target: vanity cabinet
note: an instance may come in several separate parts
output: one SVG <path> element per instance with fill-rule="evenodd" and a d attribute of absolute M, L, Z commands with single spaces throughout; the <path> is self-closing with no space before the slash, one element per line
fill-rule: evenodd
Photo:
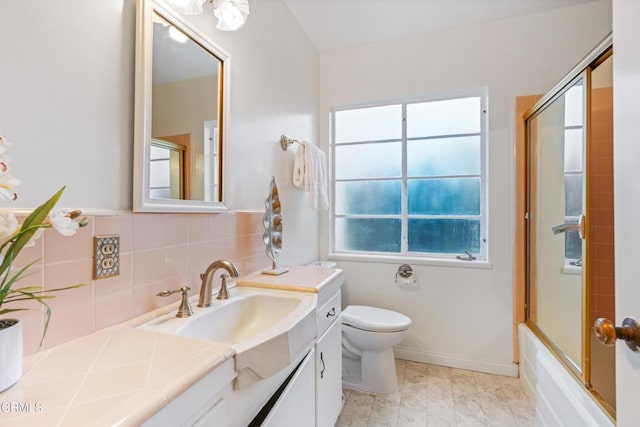
<path fill-rule="evenodd" d="M 314 364 L 315 352 L 313 348 L 301 363 L 296 372 L 265 420 L 260 427 L 303 426 L 313 426 L 315 423 L 315 394 L 308 392 L 314 388 Z"/>
<path fill-rule="evenodd" d="M 300 393 L 284 393 L 271 411 L 278 411 L 278 406 L 289 408 L 294 418 L 282 418 L 282 425 L 334 427 L 342 407 L 342 333 L 340 317 L 341 313 L 341 287 L 344 282 L 343 270 L 313 266 L 304 267 L 290 267 L 288 272 L 277 276 L 255 273 L 237 281 L 237 286 L 246 286 L 311 293 L 317 293 L 316 318 L 316 339 L 313 345 L 309 366 L 303 366 L 313 370 L 310 384 L 305 379 L 303 374 L 300 379 L 294 378 L 291 382 L 298 382 L 303 385 L 288 384 L 286 388 L 295 387 Z M 298 408 L 309 408 L 308 400 L 301 401 L 299 394 L 305 394 L 312 397 L 315 409 L 305 409 L 307 416 L 311 412 L 312 420 L 306 419 Z M 269 413 L 270 425 L 276 425 L 273 420 L 280 420 L 282 415 Z M 285 420 L 294 420 L 293 424 L 287 424 Z"/>
<path fill-rule="evenodd" d="M 334 426 L 341 410 L 342 404 L 342 340 L 340 316 L 341 310 L 341 292 L 338 291 L 325 303 L 317 310 L 318 338 L 315 345 L 315 360 L 316 364 L 315 381 L 316 409 L 316 427 Z"/>
<path fill-rule="evenodd" d="M 339 319 L 341 311 L 341 294 L 339 290 L 318 308 L 316 313 L 318 332 L 318 337 L 311 351 L 306 357 L 279 398 L 262 425 L 263 427 L 300 426 L 334 427 L 342 407 L 342 380 L 341 323 Z"/>

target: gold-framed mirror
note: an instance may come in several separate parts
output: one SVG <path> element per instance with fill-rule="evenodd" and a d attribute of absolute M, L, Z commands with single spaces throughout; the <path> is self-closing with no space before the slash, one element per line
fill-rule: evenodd
<path fill-rule="evenodd" d="M 136 46 L 136 66 L 133 210 L 137 212 L 206 212 L 226 210 L 224 202 L 225 166 L 224 148 L 227 143 L 228 106 L 225 100 L 228 96 L 229 55 L 162 0 L 138 0 Z"/>

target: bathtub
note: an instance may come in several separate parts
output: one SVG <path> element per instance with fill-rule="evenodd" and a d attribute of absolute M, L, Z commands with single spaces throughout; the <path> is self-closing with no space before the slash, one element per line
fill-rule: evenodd
<path fill-rule="evenodd" d="M 537 424 L 543 426 L 581 426 L 612 427 L 616 425 L 578 381 L 556 358 L 524 323 L 518 326 L 519 332 L 520 376 L 529 393 L 535 398 Z"/>

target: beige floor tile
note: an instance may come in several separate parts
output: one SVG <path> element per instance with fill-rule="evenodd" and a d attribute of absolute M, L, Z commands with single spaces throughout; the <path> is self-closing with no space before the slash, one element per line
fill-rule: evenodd
<path fill-rule="evenodd" d="M 517 426 L 528 427 L 532 427 L 536 425 L 535 405 L 532 401 L 528 401 L 524 402 L 523 401 L 519 402 L 511 402 L 509 405 L 515 420 Z"/>
<path fill-rule="evenodd" d="M 458 377 L 452 376 L 451 381 L 452 390 L 454 397 L 467 398 L 479 397 L 478 391 L 475 380 L 472 376 L 468 377 L 466 376 Z"/>
<path fill-rule="evenodd" d="M 404 374 L 404 383 L 426 383 L 428 376 L 427 369 L 427 365 L 422 363 L 407 361 L 405 365 Z"/>
<path fill-rule="evenodd" d="M 478 392 L 483 400 L 489 399 L 501 401 L 505 401 L 506 399 L 505 395 L 500 382 L 497 376 L 489 374 L 483 373 L 474 373 L 474 377 L 475 379 Z"/>
<path fill-rule="evenodd" d="M 431 377 L 441 377 L 450 378 L 450 374 L 451 368 L 443 366 L 429 364 L 428 366 L 427 364 L 428 375 Z"/>
<path fill-rule="evenodd" d="M 481 398 L 482 406 L 489 426 L 502 427 L 516 427 L 516 422 L 509 406 L 504 400 L 500 400 L 488 398 Z"/>
<path fill-rule="evenodd" d="M 372 407 L 368 423 L 367 426 L 376 426 L 395 427 L 397 424 L 399 409 L 399 404 L 391 404 L 383 400 L 375 400 Z"/>
<path fill-rule="evenodd" d="M 344 405 L 337 424 L 344 427 L 351 426 L 355 427 L 360 426 L 366 426 L 372 409 L 374 399 L 373 395 L 352 390 Z"/>
<path fill-rule="evenodd" d="M 452 398 L 451 401 L 429 401 L 427 411 L 427 426 L 457 426 L 455 407 L 454 406 Z"/>
<path fill-rule="evenodd" d="M 453 397 L 452 382 L 450 378 L 438 377 L 431 377 L 431 375 L 428 379 L 428 401 L 453 401 Z"/>
<path fill-rule="evenodd" d="M 530 400 L 529 396 L 523 388 L 520 379 L 516 378 L 502 376 L 498 376 L 502 389 L 508 402 L 525 402 Z"/>
<path fill-rule="evenodd" d="M 428 384 L 414 384 L 408 383 L 402 388 L 400 407 L 408 411 L 422 411 L 426 413 L 427 406 Z"/>
<path fill-rule="evenodd" d="M 398 420 L 397 427 L 425 427 L 427 424 L 427 415 L 426 410 L 415 410 L 411 408 L 406 408 L 401 406 L 399 412 L 398 416 Z"/>
<path fill-rule="evenodd" d="M 438 426 L 449 427 L 479 426 L 512 427 L 518 426 L 535 427 L 535 403 L 526 393 L 519 379 L 465 370 L 396 359 L 396 371 L 398 379 L 398 391 L 388 395 L 374 395 L 351 390 L 345 390 L 345 402 L 336 426 L 396 427 Z"/>
<path fill-rule="evenodd" d="M 459 397 L 454 397 L 454 403 L 456 419 L 458 426 L 483 426 L 488 424 L 480 399 L 477 395 L 464 395 Z"/>

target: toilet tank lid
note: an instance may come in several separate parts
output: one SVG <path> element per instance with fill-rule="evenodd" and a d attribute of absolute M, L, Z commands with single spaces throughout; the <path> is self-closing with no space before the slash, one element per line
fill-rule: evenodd
<path fill-rule="evenodd" d="M 403 314 L 389 310 L 367 306 L 350 305 L 342 311 L 342 324 L 352 326 L 359 329 L 367 330 L 376 332 L 388 332 L 407 330 L 411 324 L 411 319 Z"/>
<path fill-rule="evenodd" d="M 325 268 L 334 269 L 337 267 L 337 263 L 332 261 L 317 261 L 309 265 L 311 266 L 315 266 Z"/>

